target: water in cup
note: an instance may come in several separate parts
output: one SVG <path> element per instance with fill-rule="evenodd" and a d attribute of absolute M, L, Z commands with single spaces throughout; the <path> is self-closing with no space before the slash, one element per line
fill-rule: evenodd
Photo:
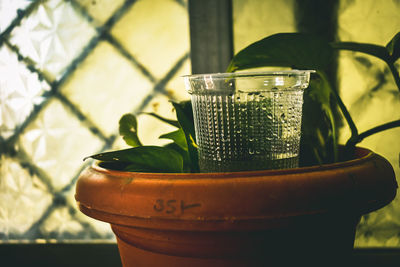
<path fill-rule="evenodd" d="M 199 163 L 201 172 L 218 172 L 273 169 L 293 168 L 298 166 L 298 160 L 301 129 L 301 120 L 304 88 L 308 86 L 309 72 L 291 73 L 271 73 L 263 74 L 257 73 L 254 78 L 251 73 L 246 76 L 231 77 L 226 74 L 218 74 L 205 77 L 198 75 L 188 84 L 192 99 L 193 110 L 196 133 L 196 141 L 199 148 Z"/>

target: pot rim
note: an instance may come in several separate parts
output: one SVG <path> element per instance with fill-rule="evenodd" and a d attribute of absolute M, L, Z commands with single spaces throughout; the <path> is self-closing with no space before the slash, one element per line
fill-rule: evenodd
<path fill-rule="evenodd" d="M 374 152 L 366 148 L 360 147 L 356 147 L 354 159 L 333 163 L 302 167 L 286 169 L 265 170 L 249 171 L 227 172 L 194 173 L 162 173 L 140 172 L 132 172 L 109 169 L 99 166 L 100 161 L 96 161 L 90 166 L 95 170 L 104 174 L 128 178 L 136 177 L 134 178 L 157 179 L 170 179 L 174 176 L 172 179 L 202 179 L 206 178 L 219 179 L 225 179 L 261 176 L 270 176 L 290 174 L 303 173 L 309 172 L 324 171 L 360 164 L 365 161 L 367 161 L 374 156 Z"/>
<path fill-rule="evenodd" d="M 217 229 L 230 230 L 264 228 L 289 223 L 296 218 L 327 214 L 337 214 L 337 216 L 359 216 L 385 206 L 393 200 L 397 191 L 397 185 L 393 169 L 388 161 L 379 155 L 365 148 L 356 148 L 355 159 L 338 163 L 294 169 L 220 173 L 141 173 L 107 170 L 95 164 L 83 171 L 77 182 L 75 198 L 82 212 L 91 217 L 114 224 L 155 229 L 171 229 L 180 230 L 187 229 L 208 230 Z"/>

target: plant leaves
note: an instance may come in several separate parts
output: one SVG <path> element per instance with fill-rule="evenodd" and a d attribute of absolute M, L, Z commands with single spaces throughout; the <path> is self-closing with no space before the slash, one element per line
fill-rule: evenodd
<path fill-rule="evenodd" d="M 193 115 L 192 106 L 190 101 L 179 102 L 181 103 L 172 102 L 172 103 L 176 111 L 178 121 L 185 135 L 187 145 L 190 158 L 190 168 L 192 172 L 199 172 L 198 158 L 197 147 L 195 140 L 195 133 Z"/>
<path fill-rule="evenodd" d="M 188 101 L 176 102 L 171 102 L 174 107 L 176 111 L 177 118 L 179 123 L 179 126 L 182 127 L 182 128 L 185 133 L 188 132 L 193 138 L 195 141 L 195 130 L 194 125 L 193 112 L 192 105 L 190 100 L 186 100 Z"/>
<path fill-rule="evenodd" d="M 331 93 L 330 85 L 319 76 L 314 75 L 309 86 L 304 93 L 304 99 L 302 121 L 302 130 L 300 146 L 300 166 L 308 166 L 313 165 L 316 163 L 321 164 L 334 162 L 337 157 L 337 145 L 335 133 L 335 125 L 334 118 L 330 106 L 330 97 Z M 315 113 L 317 111 L 320 113 Z"/>
<path fill-rule="evenodd" d="M 121 118 L 119 122 L 119 132 L 127 144 L 133 147 L 143 146 L 139 139 L 137 133 L 137 121 L 136 117 L 132 114 L 126 114 L 121 117 Z"/>
<path fill-rule="evenodd" d="M 281 33 L 272 35 L 250 45 L 239 52 L 232 60 L 226 72 L 259 67 L 272 66 L 288 67 L 302 69 L 325 69 L 329 65 L 333 58 L 333 51 L 328 42 L 314 35 L 299 33 Z"/>
<path fill-rule="evenodd" d="M 228 71 L 240 70 L 250 68 L 272 66 L 291 67 L 301 69 L 317 70 L 318 75 L 312 75 L 309 86 L 304 93 L 304 99 L 302 123 L 301 154 L 300 162 L 304 165 L 320 164 L 325 163 L 332 162 L 332 158 L 337 152 L 337 146 L 335 132 L 335 124 L 332 112 L 331 96 L 332 94 L 330 84 L 321 77 L 333 59 L 333 48 L 324 40 L 312 35 L 297 33 L 284 33 L 270 36 L 250 45 L 242 50 L 233 58 L 229 67 Z"/>
<path fill-rule="evenodd" d="M 391 40 L 386 46 L 386 48 L 388 51 L 392 61 L 393 62 L 397 61 L 398 58 L 399 60 L 400 54 L 400 32 L 398 32 Z"/>
<path fill-rule="evenodd" d="M 171 140 L 184 150 L 188 152 L 188 148 L 186 140 L 185 134 L 182 128 L 179 128 L 178 130 L 165 134 L 162 135 L 158 138 L 169 139 Z"/>
<path fill-rule="evenodd" d="M 141 146 L 128 149 L 109 152 L 102 153 L 90 156 L 90 158 L 106 162 L 117 162 L 124 163 L 128 166 L 131 171 L 140 171 L 163 172 L 167 172 L 178 173 L 183 172 L 183 159 L 180 153 L 172 149 L 166 147 L 150 146 Z"/>
<path fill-rule="evenodd" d="M 176 127 L 180 127 L 179 124 L 179 122 L 175 120 L 171 120 L 163 117 L 155 113 L 151 113 L 143 112 L 139 114 L 144 114 L 155 117 L 156 118 L 166 123 Z"/>
<path fill-rule="evenodd" d="M 176 151 L 181 154 L 181 155 L 183 159 L 183 172 L 191 172 L 191 168 L 190 165 L 191 163 L 189 154 L 188 150 L 185 150 L 183 149 L 175 143 L 168 143 L 170 144 L 166 144 L 164 147 L 175 150 Z"/>

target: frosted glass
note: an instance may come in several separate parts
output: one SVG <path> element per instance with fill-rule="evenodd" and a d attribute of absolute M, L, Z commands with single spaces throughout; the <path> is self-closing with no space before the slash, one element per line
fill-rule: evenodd
<path fill-rule="evenodd" d="M 158 113 L 168 117 L 175 118 L 169 98 L 178 99 L 184 90 L 179 76 L 190 72 L 189 45 L 189 31 L 186 1 L 171 1 L 75 0 L 47 0 L 41 1 L 1 0 L 0 8 L 0 148 L 6 148 L 0 154 L 0 242 L 14 242 L 21 240 L 32 242 L 56 242 L 70 240 L 115 240 L 109 225 L 86 216 L 78 210 L 74 197 L 77 174 L 92 161 L 82 162 L 83 157 L 105 150 L 126 146 L 119 137 L 114 143 L 113 138 L 118 135 L 118 120 L 124 113 L 145 111 Z M 155 118 L 140 116 L 140 130 L 144 142 L 169 142 L 165 140 L 158 141 L 158 135 L 173 129 L 170 125 L 155 124 Z M 184 66 L 174 66 L 183 58 Z M 112 33 L 116 39 L 106 38 Z M 149 72 L 143 71 L 142 65 Z"/>
<path fill-rule="evenodd" d="M 186 92 L 184 85 L 182 76 L 185 75 L 191 74 L 191 64 L 190 59 L 187 59 L 181 68 L 176 74 L 174 78 L 170 80 L 166 86 L 166 94 L 170 99 L 174 99 L 179 101 L 186 100 L 190 99 L 190 95 Z"/>
<path fill-rule="evenodd" d="M 39 5 L 37 9 L 28 17 L 23 20 L 20 26 L 14 29 L 11 34 L 11 43 L 19 48 L 21 54 L 33 60 L 38 68 L 46 73 L 50 79 L 59 78 L 67 66 L 81 53 L 83 49 L 94 35 L 95 31 L 83 17 L 73 9 L 70 3 L 59 0 L 51 0 Z"/>
<path fill-rule="evenodd" d="M 96 25 L 99 26 L 106 22 L 123 3 L 125 1 L 121 0 L 76 0 L 77 4 L 78 3 L 85 8 L 90 15 L 96 20 Z"/>
<path fill-rule="evenodd" d="M 51 89 L 45 81 L 40 81 L 37 73 L 33 73 L 27 69 L 25 65 L 18 61 L 17 56 L 5 46 L 0 47 L 0 136 L 5 139 L 11 136 L 21 123 L 23 123 L 32 111 L 35 105 L 40 105 L 44 100 L 43 94 Z"/>
<path fill-rule="evenodd" d="M 252 0 L 233 0 L 233 11 L 234 51 L 236 53 L 250 44 L 270 35 L 281 32 L 295 32 L 296 30 L 294 18 L 294 12 L 293 8 L 294 4 L 294 0 L 276 1 Z"/>
<path fill-rule="evenodd" d="M 36 175 L 32 175 L 25 169 L 21 167 L 18 161 L 4 156 L 0 156 L 0 216 L 0 243 L 12 239 L 30 239 L 32 237 L 25 234 L 41 217 L 52 202 L 52 196 L 47 190 L 46 186 L 40 181 Z"/>
<path fill-rule="evenodd" d="M 94 239 L 100 239 L 104 240 L 107 239 L 111 241 L 115 241 L 115 237 L 111 230 L 110 224 L 92 218 L 87 216 L 78 210 L 77 204 L 75 198 L 75 187 L 72 187 L 69 191 L 64 194 L 65 198 L 66 198 L 66 202 L 69 207 L 68 211 L 68 215 L 67 215 L 70 219 L 80 223 L 83 227 L 84 231 L 76 233 L 71 231 L 70 234 L 74 235 L 74 239 L 83 239 L 87 240 Z M 58 215 L 54 216 L 57 217 Z"/>
<path fill-rule="evenodd" d="M 72 236 L 79 235 L 83 240 L 85 236 L 81 233 L 85 230 L 84 229 L 83 225 L 73 218 L 70 213 L 68 207 L 63 207 L 57 209 L 53 211 L 46 221 L 41 224 L 39 228 L 42 236 L 48 240 L 60 240 L 71 239 Z"/>
<path fill-rule="evenodd" d="M 0 33 L 1 33 L 7 29 L 8 27 L 17 16 L 18 12 L 18 10 L 22 10 L 26 7 L 32 2 L 28 0 L 1 0 L 0 3 Z"/>
<path fill-rule="evenodd" d="M 342 0 L 340 2 L 339 17 L 339 34 L 341 39 L 346 41 L 369 42 L 385 45 L 400 29 L 400 18 L 399 13 L 400 5 L 400 1 L 372 0 L 356 0 L 348 1 Z"/>
<path fill-rule="evenodd" d="M 63 93 L 68 97 L 99 127 L 108 135 L 114 134 L 118 129 L 118 119 L 125 113 L 133 112 L 142 102 L 147 95 L 151 93 L 153 85 L 136 67 L 119 53 L 116 49 L 106 42 L 102 42 L 94 49 L 92 53 L 82 64 L 79 71 L 73 74 L 70 78 L 64 85 L 62 89 Z"/>
<path fill-rule="evenodd" d="M 351 114 L 360 132 L 367 130 L 379 124 L 398 119 L 400 115 L 400 104 L 398 90 L 388 69 L 384 63 L 378 59 L 360 53 L 348 52 L 341 52 L 339 60 L 339 71 L 341 94 L 345 103 L 349 108 Z M 384 46 L 400 30 L 400 2 L 394 1 L 354 0 L 356 1 L 341 1 L 339 16 L 339 37 L 343 41 L 367 42 Z M 371 213 L 363 217 L 357 230 L 355 244 L 359 247 L 400 246 L 400 201 L 398 196 L 390 205 L 376 212 Z M 395 169 L 396 177 L 400 177 L 399 158 L 400 145 L 398 141 L 400 137 L 400 129 L 396 128 L 367 138 L 359 145 L 371 149 L 387 158 Z M 348 127 L 342 127 L 340 137 L 342 144 L 351 136 Z"/>
<path fill-rule="evenodd" d="M 118 134 L 118 121 L 122 114 L 130 112 L 151 111 L 170 117 L 175 117 L 168 99 L 178 99 L 182 91 L 177 84 L 182 84 L 179 75 L 187 74 L 190 69 L 190 59 L 186 58 L 182 67 L 174 65 L 189 53 L 189 31 L 186 1 L 163 1 L 83 0 L 49 0 L 39 1 L 5 0 L 0 2 L 0 33 L 8 29 L 0 38 L 0 147 L 7 149 L 0 151 L 0 203 L 13 203 L 9 205 L 0 204 L 0 242 L 14 242 L 18 240 L 33 242 L 56 242 L 68 240 L 115 240 L 109 225 L 86 216 L 78 211 L 74 197 L 76 179 L 80 171 L 92 161 L 82 162 L 83 157 L 105 150 L 126 146 L 120 138 L 112 142 Z M 155 124 L 155 118 L 140 116 L 140 131 L 145 142 L 158 142 L 165 143 L 169 141 L 157 141 L 159 135 L 172 129 L 167 125 Z M 106 37 L 112 33 L 118 38 L 110 40 Z M 104 26 L 113 16 L 116 20 Z M 166 73 L 173 73 L 165 78 Z M 149 72 L 143 71 L 142 66 Z"/>
<path fill-rule="evenodd" d="M 177 128 L 164 123 L 160 123 L 160 120 L 154 118 L 147 115 L 138 115 L 138 135 L 140 139 L 144 144 L 149 145 L 163 145 L 172 141 L 165 139 L 159 139 L 158 137 L 163 134 L 170 132 L 175 131 Z M 161 95 L 156 95 L 152 100 L 143 110 L 145 112 L 153 112 L 159 115 L 169 119 L 176 120 L 175 110 L 170 102 L 168 97 Z"/>
<path fill-rule="evenodd" d="M 128 51 L 155 76 L 160 79 L 165 75 L 172 65 L 178 61 L 189 49 L 189 31 L 187 10 L 176 1 L 170 0 L 142 0 L 136 2 L 124 17 L 113 28 L 112 33 Z"/>
<path fill-rule="evenodd" d="M 95 134 L 89 127 L 97 127 L 108 136 L 117 135 L 118 119 L 122 113 L 134 111 L 143 106 L 145 111 L 152 111 L 171 118 L 175 118 L 167 99 L 188 99 L 180 75 L 190 74 L 190 62 L 188 58 L 172 79 L 155 86 L 181 57 L 189 52 L 189 35 L 188 16 L 184 1 L 164 0 L 145 0 L 131 1 L 132 6 L 125 10 L 120 10 L 123 0 L 76 0 L 72 1 L 53 0 L 36 2 L 29 0 L 0 0 L 0 34 L 10 27 L 10 35 L 1 35 L 0 58 L 0 143 L 9 149 L 0 152 L 0 243 L 12 240 L 40 240 L 61 241 L 71 239 L 114 239 L 108 224 L 93 220 L 77 211 L 74 196 L 73 184 L 79 171 L 84 165 L 81 158 L 108 147 L 103 139 Z M 385 66 L 377 60 L 348 52 L 341 54 L 339 75 L 344 99 L 362 131 L 382 121 L 398 119 L 400 110 L 398 98 L 393 93 L 396 89 Z M 342 0 L 339 15 L 339 37 L 346 41 L 360 41 L 384 44 L 400 29 L 400 1 Z M 236 52 L 252 42 L 278 32 L 295 32 L 293 1 L 233 0 L 234 36 L 234 46 Z M 400 246 L 399 236 L 400 222 L 400 201 L 397 197 L 394 202 L 383 210 L 363 217 L 357 232 L 356 246 Z M 399 128 L 367 139 L 361 144 L 382 154 L 391 161 L 399 178 Z M 156 140 L 160 134 L 173 129 L 168 126 L 159 124 L 156 119 L 141 115 L 139 119 L 139 134 L 145 143 L 165 142 Z M 96 44 L 98 32 L 111 33 L 129 53 L 127 57 L 106 40 Z M 129 56 L 144 66 L 155 77 L 155 81 L 140 72 L 134 63 L 129 61 Z M 101 26 L 115 14 L 127 11 L 110 29 Z M 380 84 L 383 89 L 375 93 L 372 101 L 362 93 Z M 54 97 L 60 92 L 71 102 L 74 112 Z M 36 69 L 52 82 L 52 89 L 31 67 Z M 17 11 L 26 9 L 30 4 L 38 6 L 30 13 Z M 123 147 L 124 143 L 119 137 L 112 147 Z M 60 194 L 66 197 L 66 202 L 57 203 Z M 348 131 L 343 130 L 341 139 L 345 141 Z M 31 172 L 30 165 L 37 169 L 39 173 Z M 77 57 L 86 51 L 89 57 Z M 33 63 L 30 67 L 29 60 L 20 60 L 27 56 Z M 20 25 L 11 23 L 22 18 Z M 60 81 L 64 73 L 71 75 Z M 12 52 L 8 47 L 8 42 L 14 47 Z M 79 63 L 75 68 L 71 68 L 73 62 Z M 86 117 L 94 124 L 86 124 Z M 85 12 L 94 19 L 90 22 Z M 8 138 L 16 133 L 16 139 Z M 65 186 L 69 191 L 61 193 Z"/>
<path fill-rule="evenodd" d="M 20 137 L 19 141 L 19 145 L 23 148 L 34 163 L 51 177 L 51 184 L 57 191 L 68 185 L 81 167 L 83 158 L 100 150 L 102 146 L 101 141 L 95 136 L 57 100 L 52 100 L 38 116 L 25 130 Z"/>

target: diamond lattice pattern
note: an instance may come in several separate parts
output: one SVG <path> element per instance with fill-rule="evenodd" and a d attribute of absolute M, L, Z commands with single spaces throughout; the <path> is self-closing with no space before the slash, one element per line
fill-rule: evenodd
<path fill-rule="evenodd" d="M 125 146 L 118 137 L 118 120 L 123 113 L 131 112 L 138 113 L 142 111 L 159 112 L 170 99 L 181 100 L 185 97 L 182 86 L 170 87 L 179 84 L 179 75 L 190 73 L 189 54 L 189 36 L 187 6 L 186 1 L 164 0 L 156 4 L 149 0 L 120 0 L 116 1 L 98 0 L 56 0 L 38 1 L 6 0 L 0 2 L 0 210 L 0 243 L 20 241 L 31 242 L 39 241 L 92 240 L 110 240 L 114 238 L 109 226 L 83 215 L 77 210 L 74 198 L 74 186 L 79 173 L 90 163 L 81 161 L 85 156 L 109 149 L 121 148 Z M 145 137 L 158 131 L 151 120 L 140 118 L 140 134 Z M 146 14 L 152 14 L 158 18 L 153 20 Z"/>

